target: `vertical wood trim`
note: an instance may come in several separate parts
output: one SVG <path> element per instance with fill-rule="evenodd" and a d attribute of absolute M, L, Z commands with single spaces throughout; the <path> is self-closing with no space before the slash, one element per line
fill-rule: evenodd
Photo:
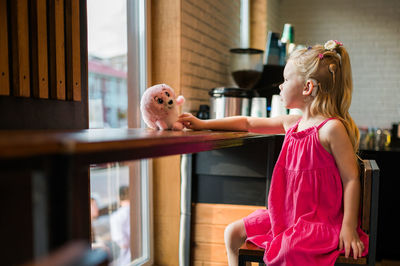
<path fill-rule="evenodd" d="M 179 240 L 180 218 L 180 156 L 169 156 L 155 159 L 153 166 L 154 224 L 154 265 L 179 265 Z M 151 19 L 151 35 L 152 45 L 151 64 L 152 68 L 151 75 L 152 84 L 165 83 L 173 87 L 177 95 L 180 95 L 181 80 L 181 0 L 164 0 L 162 1 L 151 1 L 151 17 L 156 19 Z"/>
<path fill-rule="evenodd" d="M 264 50 L 265 48 L 267 37 L 267 1 L 263 0 L 251 0 L 250 3 L 250 47 L 258 49 Z"/>
<path fill-rule="evenodd" d="M 64 0 L 49 0 L 48 4 L 49 10 L 48 14 L 49 22 L 49 58 L 50 56 L 49 65 L 50 89 L 50 95 L 52 99 L 65 100 L 66 96 L 65 85 L 65 54 L 64 21 Z"/>
<path fill-rule="evenodd" d="M 49 97 L 48 70 L 48 61 L 47 28 L 47 5 L 46 0 L 32 0 L 31 3 L 31 49 L 32 63 L 31 61 L 32 71 L 32 91 L 33 97 L 37 98 L 41 98 L 45 99 Z"/>
<path fill-rule="evenodd" d="M 146 22 L 147 38 L 147 48 L 146 46 L 147 52 L 147 87 L 150 87 L 152 83 L 152 25 L 152 6 L 151 1 L 147 1 L 147 18 Z"/>
<path fill-rule="evenodd" d="M 10 93 L 9 69 L 8 44 L 8 34 L 7 11 L 7 0 L 0 0 L 0 95 L 9 95 Z"/>
<path fill-rule="evenodd" d="M 13 90 L 13 95 L 23 97 L 30 97 L 30 80 L 29 57 L 29 33 L 28 18 L 29 20 L 28 11 L 28 0 L 19 0 L 17 1 L 9 1 L 10 5 L 10 10 L 12 41 L 12 46 Z"/>
<path fill-rule="evenodd" d="M 181 5 L 181 1 L 171 0 L 167 0 L 165 1 L 157 1 L 161 3 L 152 3 L 152 17 L 156 17 L 157 19 L 152 20 L 152 78 L 153 84 L 165 83 L 171 86 L 174 90 L 176 95 L 180 95 L 181 81 Z"/>
<path fill-rule="evenodd" d="M 87 29 L 87 1 L 79 1 L 79 10 L 80 26 L 79 24 L 80 32 L 80 57 L 81 63 L 80 67 L 81 75 L 81 98 L 82 98 L 81 102 L 84 106 L 84 110 L 85 128 L 89 128 L 89 114 L 88 107 L 89 109 L 88 98 L 89 98 L 88 93 L 88 52 Z"/>
<path fill-rule="evenodd" d="M 80 31 L 79 8 L 79 0 L 65 0 L 65 5 L 66 41 L 66 59 L 67 63 L 66 68 L 66 77 L 67 99 L 75 101 L 81 101 L 81 74 L 80 67 L 81 69 L 80 54 Z"/>

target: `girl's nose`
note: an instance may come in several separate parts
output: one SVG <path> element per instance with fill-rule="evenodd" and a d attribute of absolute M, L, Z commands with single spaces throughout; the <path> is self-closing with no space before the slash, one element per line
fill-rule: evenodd
<path fill-rule="evenodd" d="M 280 91 L 281 90 L 283 90 L 283 87 L 281 83 L 279 86 Z"/>

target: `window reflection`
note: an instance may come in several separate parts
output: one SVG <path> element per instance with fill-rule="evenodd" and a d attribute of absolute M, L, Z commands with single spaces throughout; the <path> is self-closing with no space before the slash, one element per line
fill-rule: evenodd
<path fill-rule="evenodd" d="M 128 164 L 110 163 L 108 164 L 91 166 L 91 215 L 92 237 L 92 247 L 105 249 L 111 255 L 112 261 L 111 265 L 127 265 L 132 261 L 131 242 L 131 227 L 130 218 L 131 216 L 130 203 L 132 199 L 130 196 L 129 177 L 130 168 Z M 138 210 L 139 206 L 134 205 Z"/>
<path fill-rule="evenodd" d="M 119 249 L 119 255 L 115 265 L 125 265 L 129 264 L 131 260 L 130 241 L 130 209 L 129 190 L 129 186 L 121 186 L 119 190 L 119 207 L 116 211 L 111 214 L 110 219 L 110 228 L 111 240 L 117 244 Z"/>

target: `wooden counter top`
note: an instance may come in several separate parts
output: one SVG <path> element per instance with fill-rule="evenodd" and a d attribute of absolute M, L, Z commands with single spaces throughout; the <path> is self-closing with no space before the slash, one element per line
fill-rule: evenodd
<path fill-rule="evenodd" d="M 70 155 L 87 157 L 92 156 L 94 162 L 107 161 L 104 156 L 109 157 L 115 155 L 117 160 L 132 159 L 137 159 L 154 157 L 178 154 L 200 152 L 209 150 L 243 145 L 245 142 L 254 140 L 260 138 L 268 137 L 274 135 L 264 135 L 245 132 L 196 131 L 159 131 L 148 129 L 86 129 L 88 130 L 65 131 L 0 131 L 0 159 L 12 159 L 48 155 Z"/>

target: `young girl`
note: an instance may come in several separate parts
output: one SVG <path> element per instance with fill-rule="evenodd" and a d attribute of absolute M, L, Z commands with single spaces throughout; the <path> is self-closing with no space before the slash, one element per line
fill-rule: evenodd
<path fill-rule="evenodd" d="M 351 103 L 352 79 L 349 55 L 341 42 L 330 40 L 324 46 L 318 45 L 293 52 L 288 60 L 284 72 L 284 83 L 280 85 L 282 101 L 287 108 L 300 108 L 303 116 L 287 115 L 271 118 L 258 118 L 238 116 L 211 120 L 200 120 L 187 113 L 180 116 L 180 120 L 187 128 L 197 130 L 206 129 L 247 131 L 261 133 L 286 133 L 282 149 L 274 170 L 268 200 L 268 209 L 256 211 L 248 216 L 229 225 L 225 230 L 225 240 L 229 265 L 237 265 L 238 249 L 246 239 L 265 249 L 264 260 L 267 265 L 333 265 L 341 252 L 347 257 L 352 253 L 353 258 L 364 256 L 368 253 L 368 237 L 359 227 L 358 222 L 360 191 L 359 171 L 356 156 L 359 139 L 359 132 L 348 111 Z"/>

